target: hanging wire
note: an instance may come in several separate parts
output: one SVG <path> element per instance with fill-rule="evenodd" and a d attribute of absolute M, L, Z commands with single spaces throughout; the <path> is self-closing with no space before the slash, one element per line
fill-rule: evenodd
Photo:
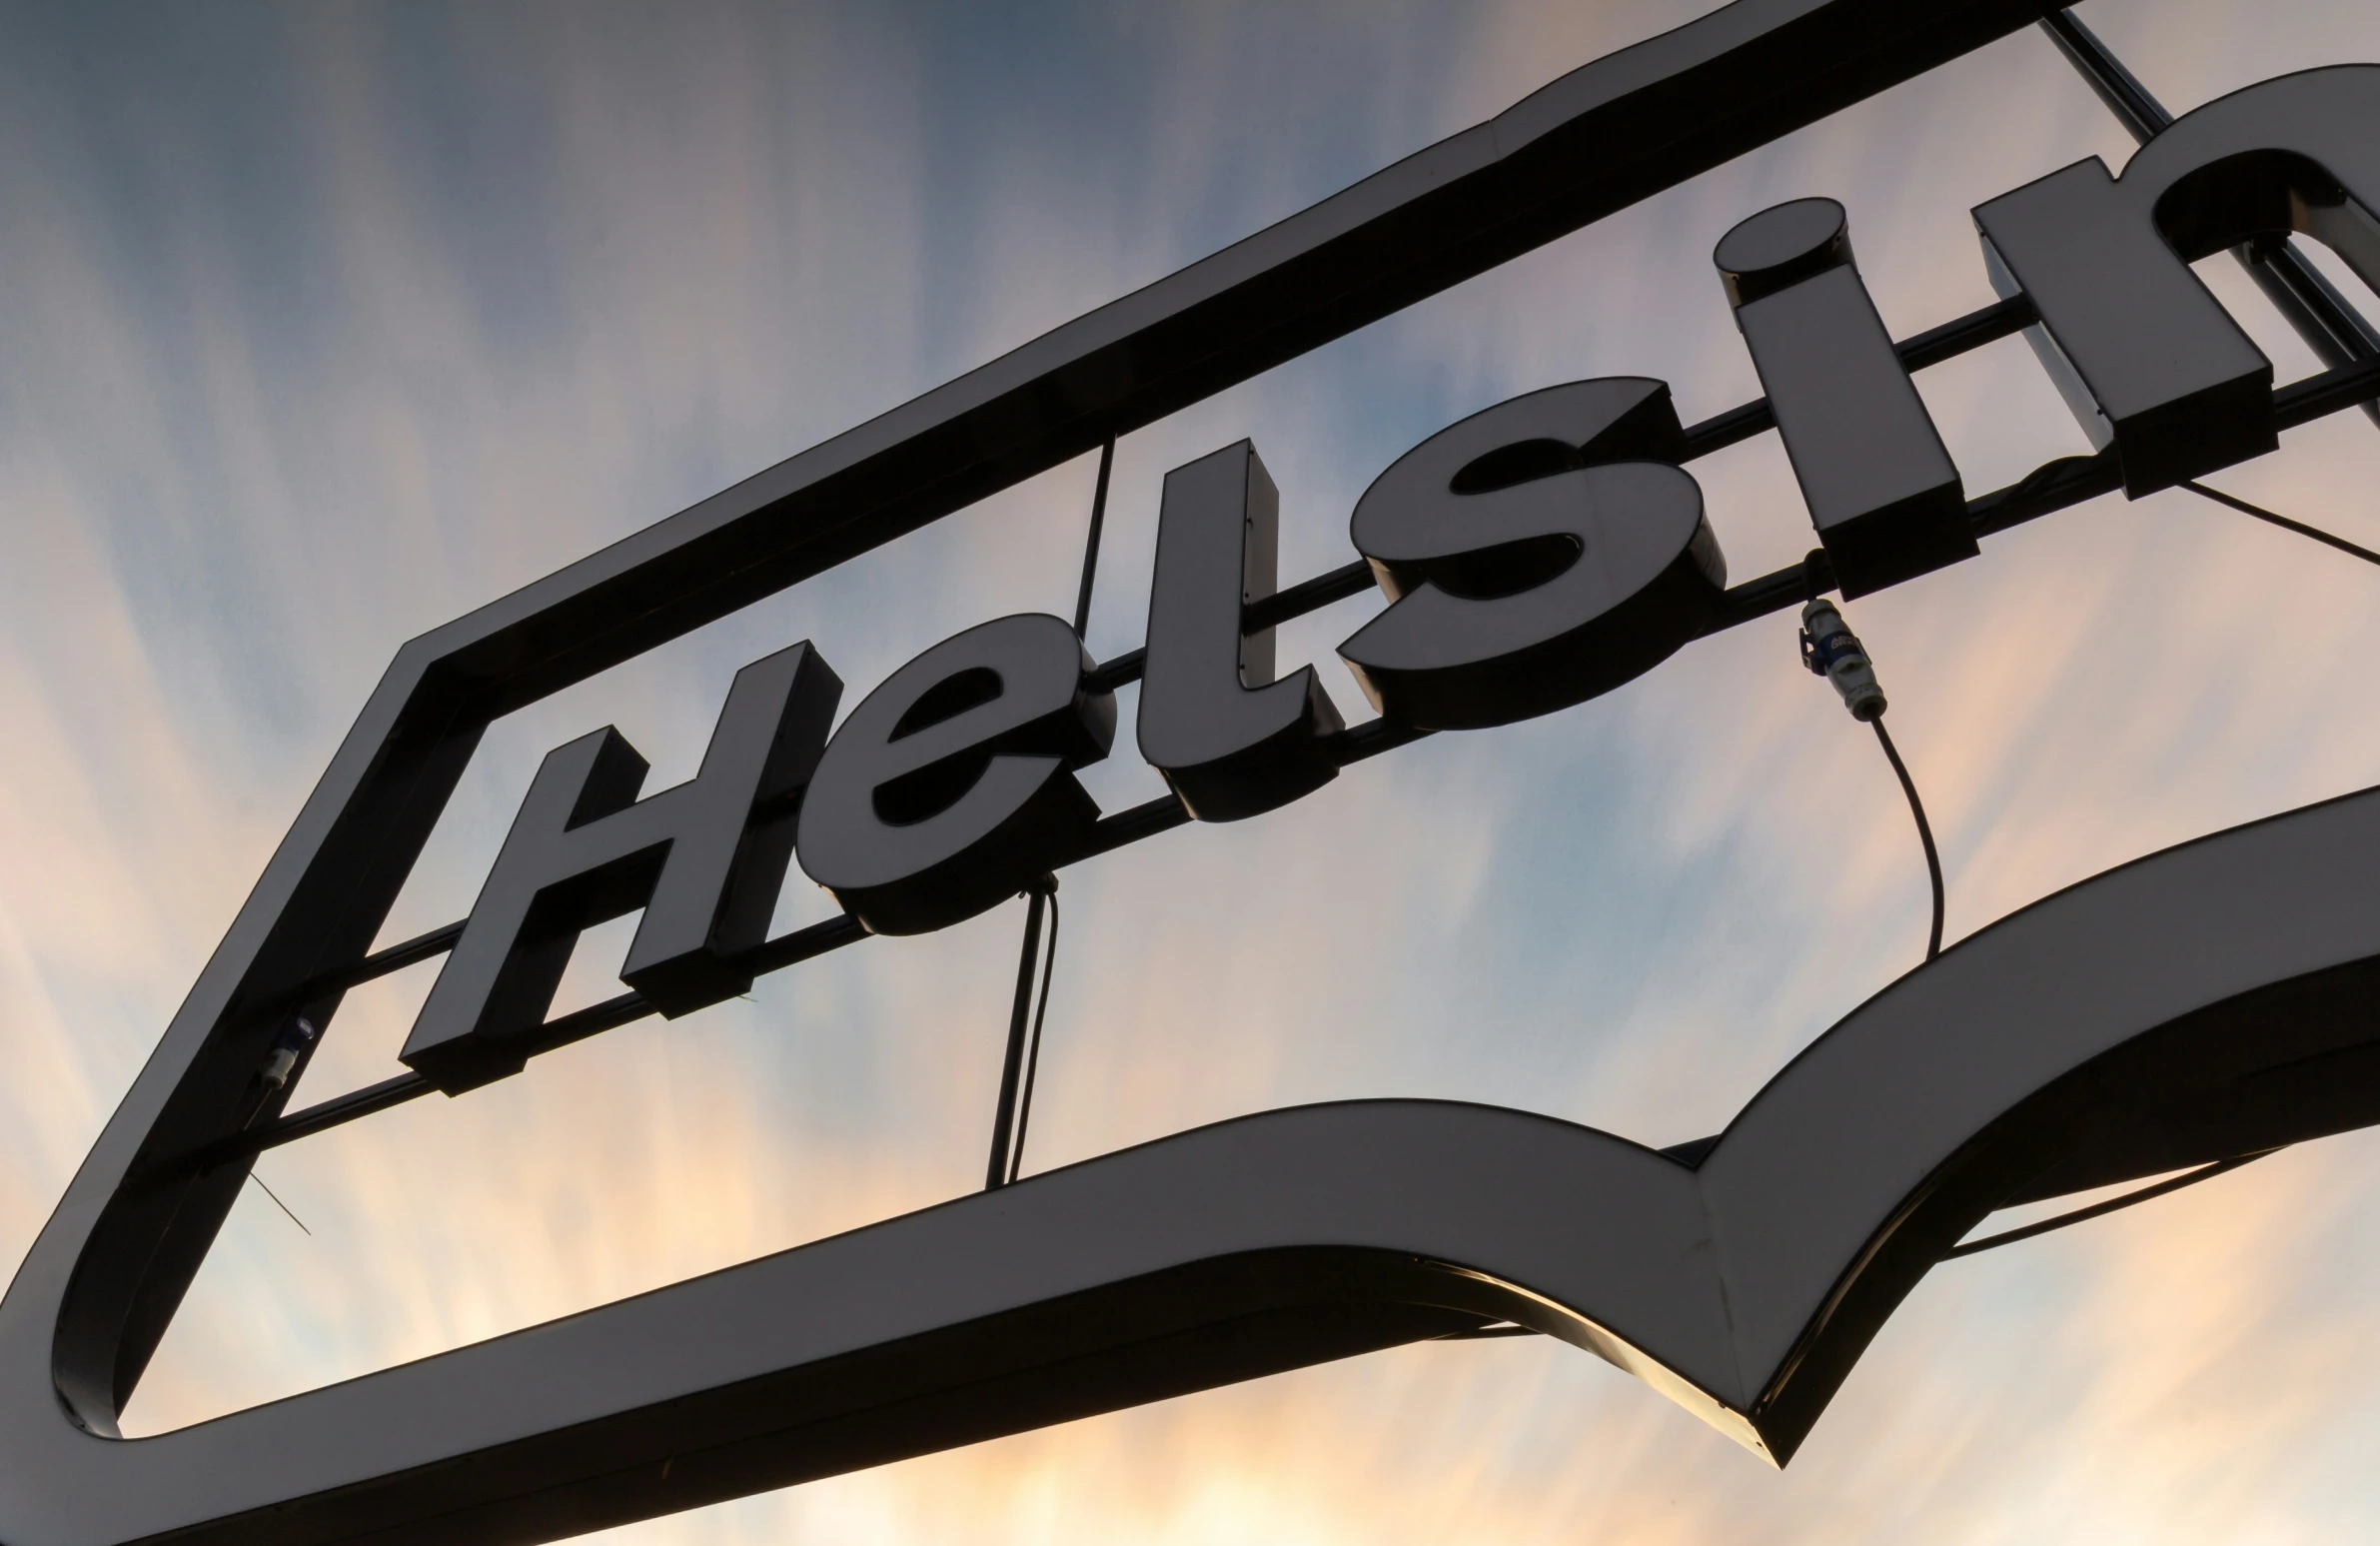
<path fill-rule="evenodd" d="M 987 1169 L 986 1190 L 1013 1182 L 1019 1174 L 1051 984 L 1058 933 L 1057 881 L 1053 873 L 1042 878 L 1031 891 L 991 1154 Z M 1087 629 L 1114 460 L 1115 441 L 1112 436 L 1102 443 L 1073 622 L 1078 640 Z M 1032 1002 L 1032 971 L 1045 899 L 1049 914 L 1049 933 L 1041 967 L 1038 1003 L 1032 1007 L 1028 1032 L 1027 1009 Z"/>
<path fill-rule="evenodd" d="M 2380 554 L 2316 528 L 2296 521 L 2196 482 L 2185 480 L 2178 486 L 2210 501 L 2328 546 L 2372 564 L 2380 565 Z"/>
<path fill-rule="evenodd" d="M 1048 898 L 1049 924 L 1037 1004 L 1031 1027 L 1007 1180 L 1013 1184 L 1020 1174 L 1045 1020 L 1049 1002 L 1059 930 L 1059 907 L 1053 875 L 1049 880 L 1050 892 Z"/>
<path fill-rule="evenodd" d="M 1002 1072 L 996 1101 L 994 1126 L 986 1170 L 985 1191 L 1006 1185 L 1010 1170 L 1010 1153 L 1032 997 L 1034 967 L 1039 954 L 1042 914 L 1049 895 L 1054 888 L 1054 876 L 1046 876 L 1027 889 L 1027 913 Z"/>
<path fill-rule="evenodd" d="M 1942 869 L 1934 838 L 1914 782 L 1892 741 L 1879 714 L 1870 724 L 1908 801 L 1920 838 L 1931 889 L 1931 919 L 1925 958 L 1930 961 L 1940 953 L 1945 911 L 1945 890 Z"/>
<path fill-rule="evenodd" d="M 257 1173 L 251 1170 L 249 1176 L 281 1210 L 304 1232 L 311 1237 L 312 1231 L 303 1222 Z"/>
<path fill-rule="evenodd" d="M 1939 955 L 1945 915 L 1945 885 L 1937 847 L 1915 783 L 1882 722 L 1888 705 L 1863 646 L 1850 630 L 1835 603 L 1825 599 L 1823 580 L 1831 575 L 1822 549 L 1807 554 L 1801 570 L 1806 598 L 1798 640 L 1802 666 L 1834 687 L 1853 720 L 1870 725 L 1906 797 L 1919 835 L 1931 892 L 1931 916 L 1925 959 L 1929 961 Z"/>
<path fill-rule="evenodd" d="M 2060 1214 L 2046 1220 L 1958 1244 L 1943 1253 L 1942 1260 L 1961 1257 L 2033 1237 L 2162 1196 L 2235 1169 L 2280 1150 L 2275 1148 L 2210 1163 L 2159 1183 L 2102 1202 Z"/>
<path fill-rule="evenodd" d="M 1097 472 L 1093 506 L 1087 533 L 1073 627 L 1079 639 L 1086 633 L 1093 590 L 1096 566 L 1100 548 L 1116 441 L 1111 436 L 1103 443 Z"/>

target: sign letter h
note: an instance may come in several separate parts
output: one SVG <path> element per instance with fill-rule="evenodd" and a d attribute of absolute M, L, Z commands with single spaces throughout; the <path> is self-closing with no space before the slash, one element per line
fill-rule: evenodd
<path fill-rule="evenodd" d="M 695 778 L 638 801 L 648 765 L 616 730 L 608 727 L 565 745 L 546 757 L 464 928 L 400 1056 L 451 1095 L 521 1070 L 583 929 L 644 908 L 620 976 L 666 1016 L 682 1014 L 748 989 L 752 974 L 736 958 L 763 941 L 791 854 L 799 798 L 817 765 L 842 689 L 838 679 L 805 641 L 739 671 Z"/>

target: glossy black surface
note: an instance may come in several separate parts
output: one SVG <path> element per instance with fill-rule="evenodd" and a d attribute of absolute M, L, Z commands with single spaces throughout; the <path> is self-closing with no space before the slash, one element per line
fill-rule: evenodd
<path fill-rule="evenodd" d="M 1138 748 L 1197 820 L 1246 818 L 1297 799 L 1337 775 L 1321 738 L 1344 729 L 1342 719 L 1310 665 L 1276 682 L 1274 629 L 1246 627 L 1245 610 L 1276 592 L 1280 497 L 1252 444 L 1244 441 L 1170 471 L 1164 480 L 1137 723 Z"/>
<path fill-rule="evenodd" d="M 1425 730 L 1470 729 L 1510 723 L 1582 703 L 1646 672 L 1707 630 L 1725 583 L 1725 565 L 1693 477 L 1674 465 L 1685 444 L 1666 383 L 1641 378 L 1607 378 L 1550 388 L 1496 405 L 1438 433 L 1390 466 L 1359 501 L 1349 531 L 1393 605 L 1338 648 L 1367 695 L 1384 717 Z"/>
<path fill-rule="evenodd" d="M 2369 286 L 2380 279 L 2380 67 L 2357 65 L 2307 71 L 2248 87 L 2184 115 L 2144 144 L 2117 178 L 2093 157 L 1977 207 L 1974 216 L 1996 290 L 2028 297 L 2042 321 L 2027 335 L 2094 445 L 2115 446 L 2128 494 L 2135 498 L 2274 448 L 2270 364 L 2186 264 L 2251 240 L 2300 231 L 2330 245 Z"/>
<path fill-rule="evenodd" d="M 797 849 L 801 868 L 874 933 L 915 933 L 948 925 L 1020 892 L 1031 879 L 1085 852 L 1099 809 L 1071 773 L 1108 755 L 1115 728 L 1115 699 L 1086 684 L 1093 665 L 1066 621 L 1034 613 L 981 624 L 920 654 L 868 696 L 834 733 L 801 804 Z"/>
<path fill-rule="evenodd" d="M 1740 308 L 1833 267 L 1854 265 L 1847 227 L 1847 212 L 1833 199 L 1810 197 L 1775 206 L 1736 225 L 1722 238 L 1713 255 L 1731 306 Z"/>
<path fill-rule="evenodd" d="M 582 929 L 643 908 L 621 976 L 663 1013 L 684 1013 L 747 989 L 752 978 L 737 958 L 762 941 L 792 853 L 794 805 L 817 766 L 843 685 L 805 641 L 739 671 L 695 778 L 637 800 L 647 765 L 615 730 L 606 728 L 560 748 L 545 759 L 467 921 L 405 1043 L 401 1059 L 452 1093 L 519 1070 L 528 1055 L 524 1041 L 542 1025 Z"/>
<path fill-rule="evenodd" d="M 1713 255 L 1774 414 L 1811 520 L 1846 600 L 1975 555 L 1960 478 L 1852 262 L 1845 212 L 1831 200 L 1805 199 L 1771 208 L 1744 221 L 1724 237 Z"/>

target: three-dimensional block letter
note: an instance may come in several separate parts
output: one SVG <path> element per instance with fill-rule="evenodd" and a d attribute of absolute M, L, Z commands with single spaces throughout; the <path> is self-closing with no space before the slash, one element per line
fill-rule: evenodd
<path fill-rule="evenodd" d="M 901 668 L 856 708 L 830 741 L 801 808 L 797 849 L 801 867 L 873 932 L 893 934 L 926 932 L 973 915 L 1014 894 L 1035 876 L 1082 853 L 1099 809 L 1071 773 L 1108 755 L 1115 726 L 1114 696 L 1088 684 L 1092 663 L 1068 623 L 1045 615 L 1019 615 L 988 622 L 936 645 Z"/>
<path fill-rule="evenodd" d="M 529 1037 L 544 1019 L 581 930 L 644 908 L 621 977 L 669 1016 L 684 1013 L 747 989 L 752 975 L 737 965 L 738 954 L 762 942 L 792 852 L 794 807 L 816 769 L 842 688 L 840 681 L 805 641 L 738 672 L 695 778 L 638 801 L 647 766 L 614 728 L 592 733 L 551 753 L 540 768 L 474 908 L 400 1055 L 451 1094 L 521 1070 Z"/>
<path fill-rule="evenodd" d="M 1251 442 L 1243 441 L 1169 472 L 1164 483 L 1137 729 L 1140 754 L 1163 775 L 1194 817 L 1209 821 L 1238 819 L 1291 802 L 1337 775 L 1320 738 L 1343 728 L 1343 722 L 1309 665 L 1276 682 L 1274 629 L 1243 631 L 1243 607 L 1276 592 L 1279 496 Z"/>
<path fill-rule="evenodd" d="M 2366 284 L 2380 290 L 2380 66 L 2340 66 L 2287 76 L 2233 93 L 2183 116 L 2139 149 L 2118 178 L 2092 157 L 1976 207 L 1973 213 L 1991 280 L 2001 295 L 2026 295 L 2041 320 L 2027 335 L 2094 447 L 2115 446 L 2128 496 L 2135 498 L 2275 449 L 2271 364 L 2186 265 L 2238 244 L 2301 232 L 2329 244 Z"/>
<path fill-rule="evenodd" d="M 1725 564 L 1694 478 L 1676 466 L 1685 442 L 1666 383 L 1640 378 L 1604 378 L 1554 387 L 1501 403 L 1439 432 L 1392 464 L 1357 503 L 1350 535 L 1393 605 L 1338 648 L 1368 698 L 1385 717 L 1427 729 L 1472 729 L 1511 723 L 1582 703 L 1647 672 L 1706 629 L 1725 582 Z"/>
<path fill-rule="evenodd" d="M 1808 513 L 1846 599 L 1872 592 L 1978 553 L 1965 513 L 1961 481 L 1854 266 L 1844 210 L 1833 200 L 1812 197 L 1774 207 L 1739 223 L 1718 244 L 1713 257 L 1770 402 Z"/>

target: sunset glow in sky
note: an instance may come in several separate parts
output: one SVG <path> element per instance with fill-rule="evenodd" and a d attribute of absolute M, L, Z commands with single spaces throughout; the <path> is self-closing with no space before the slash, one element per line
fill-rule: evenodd
<path fill-rule="evenodd" d="M 1700 14 L 1708 0 L 1149 0 L 1145 3 L 289 4 L 0 8 L 0 1268 L 22 1255 L 400 644 L 1492 115 L 1570 68 Z M 645 1523 L 591 1540 L 660 1543 L 1867 1543 L 2220 1546 L 2368 1540 L 2380 1509 L 2380 1133 L 2309 1144 L 2146 1207 L 1936 1269 L 1883 1331 L 1791 1466 L 1779 1473 L 1620 1371 L 1546 1338 L 1408 1347 Z M 1313 1100 L 1408 1094 L 1518 1105 L 1663 1145 L 1715 1131 L 1801 1046 L 1920 958 L 1928 902 L 1909 812 L 1871 739 L 1797 663 L 1789 613 L 1704 641 L 1610 697 L 1523 726 L 1437 738 L 1364 764 L 1285 811 L 1172 833 L 1071 869 L 1028 1172 L 1245 1112 Z M 312 1233 L 248 1188 L 126 1417 L 148 1434 L 493 1336 L 951 1197 L 980 1184 L 1022 910 L 1010 905 L 935 935 L 873 941 L 762 979 L 748 1001 L 608 1032 L 462 1099 L 430 1098 L 262 1156 L 257 1169 Z M 2190 836 L 2380 781 L 2380 572 L 2176 492 L 2097 501 L 1984 542 L 1981 558 L 1850 605 L 1943 848 L 1952 939 L 2070 882 Z M 1400 452 L 1452 421 L 1520 392 L 1594 375 L 1663 377 L 1691 422 L 1759 394 L 1709 253 L 1744 216 L 1809 194 L 1844 203 L 1864 281 L 1903 338 L 1991 301 L 1968 209 L 2089 154 L 2120 168 L 2132 143 L 2039 34 L 2015 35 L 1123 440 L 1088 643 L 1104 659 L 1139 644 L 1164 472 L 1251 435 L 1281 492 L 1284 584 L 1345 564 L 1354 500 Z M 652 763 L 648 792 L 691 774 L 736 667 L 809 638 L 859 698 L 917 651 L 986 618 L 1071 608 L 1096 458 L 1082 459 L 498 723 L 382 936 L 389 942 L 464 915 L 542 755 L 611 723 Z M 2290 69 L 2380 58 L 2380 8 L 2365 0 L 2090 0 L 2081 13 L 2176 112 Z M 1970 493 L 2088 447 L 2022 341 L 2006 339 L 1918 378 Z M 2380 430 L 2346 412 L 2210 483 L 2380 547 Z M 1735 580 L 1797 560 L 1812 538 L 1782 449 L 1770 435 L 1694 464 Z M 298 1102 L 387 1077 L 435 963 L 351 994 Z M 1366 596 L 1283 628 L 1281 671 L 1312 662 L 1349 720 L 1369 712 L 1332 650 L 1380 606 Z M 2318 368 L 2227 256 L 2198 267 L 2287 381 Z M 632 918 L 587 936 L 558 1010 L 611 995 Z M 1114 757 L 1083 779 L 1108 810 L 1162 790 L 1132 750 L 1129 689 Z M 778 927 L 836 910 L 796 873 Z"/>

